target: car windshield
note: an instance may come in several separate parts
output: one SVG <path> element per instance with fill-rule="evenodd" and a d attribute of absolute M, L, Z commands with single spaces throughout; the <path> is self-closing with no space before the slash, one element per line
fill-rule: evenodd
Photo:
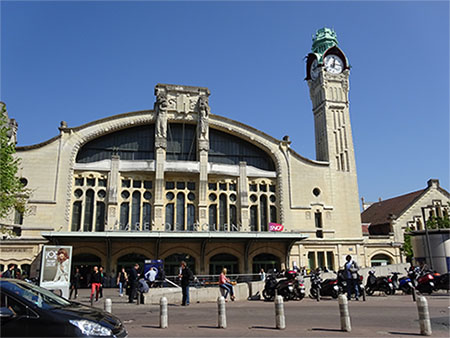
<path fill-rule="evenodd" d="M 71 302 L 63 298 L 56 295 L 52 292 L 48 290 L 42 288 L 29 283 L 21 282 L 0 281 L 0 287 L 2 291 L 7 290 L 12 293 L 16 295 L 25 299 L 34 304 L 39 308 L 44 309 L 52 309 L 54 308 L 70 306 Z"/>

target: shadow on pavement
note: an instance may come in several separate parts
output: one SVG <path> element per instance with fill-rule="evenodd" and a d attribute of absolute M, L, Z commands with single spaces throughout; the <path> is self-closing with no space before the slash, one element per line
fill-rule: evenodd
<path fill-rule="evenodd" d="M 252 326 L 249 328 L 254 329 L 259 329 L 274 330 L 279 330 L 275 327 L 271 327 L 261 326 Z"/>
<path fill-rule="evenodd" d="M 340 329 L 336 329 L 320 328 L 312 328 L 311 331 L 318 331 L 333 332 L 346 332 Z"/>
<path fill-rule="evenodd" d="M 396 335 L 401 335 L 416 336 L 421 336 L 421 334 L 417 333 L 400 332 L 399 332 L 388 332 L 389 334 Z"/>

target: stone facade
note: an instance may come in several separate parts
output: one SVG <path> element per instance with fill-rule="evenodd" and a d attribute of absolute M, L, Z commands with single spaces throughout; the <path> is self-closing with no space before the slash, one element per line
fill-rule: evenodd
<path fill-rule="evenodd" d="M 307 77 L 315 122 L 317 160 L 303 158 L 291 148 L 289 138 L 278 140 L 252 127 L 213 113 L 208 101 L 210 93 L 207 88 L 176 85 L 158 84 L 155 88 L 155 109 L 122 114 L 91 122 L 78 127 L 69 127 L 62 121 L 59 135 L 43 143 L 16 149 L 23 165 L 20 175 L 26 179 L 33 194 L 29 204 L 31 212 L 26 215 L 21 225 L 24 231 L 22 237 L 13 241 L 40 241 L 26 259 L 30 264 L 37 256 L 38 246 L 46 242 L 74 245 L 74 255 L 91 255 L 114 274 L 123 256 L 135 254 L 151 259 L 165 259 L 174 254 L 183 253 L 195 259 L 197 273 L 211 273 L 213 258 L 225 254 L 237 258 L 235 270 L 241 273 L 253 272 L 265 259 L 284 267 L 295 265 L 314 268 L 320 266 L 335 269 L 343 265 L 345 256 L 350 253 L 363 265 L 367 264 L 367 254 L 379 249 L 366 246 L 367 239 L 362 234 L 358 195 L 357 177 L 349 111 L 348 91 L 350 73 L 347 60 L 333 39 L 327 49 L 322 50 L 316 77 L 310 77 L 311 64 L 318 53 L 310 53 L 307 62 Z M 338 56 L 345 61 L 341 70 L 327 68 L 327 56 Z M 283 232 L 269 232 L 269 223 L 283 224 Z M 2 256 L 2 265 L 12 261 L 12 257 Z"/>

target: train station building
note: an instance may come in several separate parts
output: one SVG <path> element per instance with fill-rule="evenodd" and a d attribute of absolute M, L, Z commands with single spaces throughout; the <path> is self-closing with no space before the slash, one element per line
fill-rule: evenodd
<path fill-rule="evenodd" d="M 186 259 L 196 274 L 216 274 L 225 265 L 231 273 L 256 273 L 262 268 L 302 266 L 335 269 L 343 265 L 346 254 L 351 254 L 365 267 L 381 248 L 367 246 L 368 239 L 362 233 L 356 168 L 348 99 L 350 69 L 347 58 L 340 48 L 334 31 L 323 27 L 315 34 L 311 51 L 306 59 L 306 75 L 314 118 L 316 160 L 305 158 L 292 149 L 288 136 L 279 140 L 253 127 L 228 118 L 209 105 L 210 92 L 207 88 L 182 85 L 156 84 L 152 108 L 113 116 L 73 127 L 62 121 L 57 136 L 40 144 L 17 147 L 17 156 L 22 159 L 20 175 L 32 191 L 28 212 L 24 215 L 11 215 L 10 223 L 21 228 L 21 236 L 2 239 L 1 264 L 33 265 L 43 244 L 73 245 L 73 265 L 101 264 L 114 275 L 120 266 L 148 259 L 164 259 L 167 274 L 175 273 L 181 259 Z M 401 261 L 399 246 L 391 245 L 381 250 L 391 256 L 393 263 Z M 311 114 L 311 107 L 303 107 L 299 114 Z M 275 112 L 283 122 L 282 112 Z"/>

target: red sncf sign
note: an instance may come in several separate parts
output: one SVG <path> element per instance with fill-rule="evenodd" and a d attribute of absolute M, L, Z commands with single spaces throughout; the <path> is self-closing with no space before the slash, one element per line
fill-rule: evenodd
<path fill-rule="evenodd" d="M 284 227 L 283 225 L 275 223 L 269 223 L 269 231 L 275 232 L 279 232 L 283 231 Z"/>

